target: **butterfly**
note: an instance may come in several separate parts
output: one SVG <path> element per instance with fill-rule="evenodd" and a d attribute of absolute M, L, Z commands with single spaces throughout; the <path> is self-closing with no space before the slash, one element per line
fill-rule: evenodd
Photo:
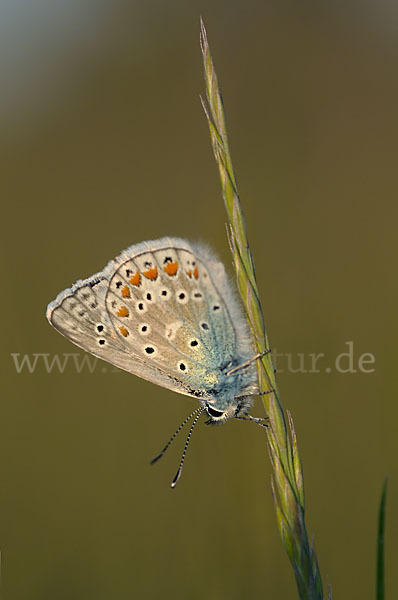
<path fill-rule="evenodd" d="M 187 417 L 152 463 L 160 458 L 183 427 L 193 418 L 178 471 L 171 485 L 175 486 L 181 474 L 185 456 L 192 432 L 203 412 L 209 417 L 205 424 L 221 424 L 232 418 L 250 420 L 265 426 L 264 419 L 248 415 L 253 396 L 259 394 L 254 362 L 265 353 L 255 354 L 247 322 L 230 283 L 223 265 L 208 249 L 179 238 L 165 237 L 130 246 L 101 271 L 63 291 L 47 307 L 47 318 L 53 327 L 76 345 L 96 356 L 120 368 L 163 387 L 197 399 L 200 406 Z"/>

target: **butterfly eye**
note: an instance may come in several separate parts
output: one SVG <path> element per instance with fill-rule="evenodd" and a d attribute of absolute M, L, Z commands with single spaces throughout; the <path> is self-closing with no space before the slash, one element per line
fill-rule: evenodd
<path fill-rule="evenodd" d="M 208 405 L 206 405 L 206 409 L 209 416 L 216 418 L 220 418 L 223 416 L 224 412 L 225 411 L 220 411 L 216 410 Z"/>

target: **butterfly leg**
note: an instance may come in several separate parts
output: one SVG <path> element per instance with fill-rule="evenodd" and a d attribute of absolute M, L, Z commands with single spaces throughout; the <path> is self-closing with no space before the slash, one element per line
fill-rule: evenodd
<path fill-rule="evenodd" d="M 275 391 L 272 387 L 270 390 L 248 394 L 247 394 L 236 396 L 236 398 L 241 399 L 242 399 L 254 396 L 261 396 L 266 395 L 272 393 L 276 392 Z"/>
<path fill-rule="evenodd" d="M 247 367 L 251 364 L 257 360 L 270 353 L 271 353 L 271 349 L 268 349 L 255 355 L 243 363 L 229 370 L 226 374 L 226 376 L 229 376 L 238 371 Z"/>
<path fill-rule="evenodd" d="M 264 421 L 269 421 L 268 417 L 262 418 L 257 417 L 253 417 L 247 413 L 243 415 L 238 416 L 240 415 L 235 416 L 235 418 L 241 420 L 245 420 L 254 422 L 263 427 L 268 428 L 268 424 L 263 422 Z"/>

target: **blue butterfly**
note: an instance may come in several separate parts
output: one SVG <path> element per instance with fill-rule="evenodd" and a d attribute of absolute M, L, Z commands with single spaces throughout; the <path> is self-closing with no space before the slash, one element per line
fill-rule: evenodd
<path fill-rule="evenodd" d="M 152 463 L 160 458 L 186 423 L 193 418 L 178 471 L 171 485 L 175 486 L 181 474 L 186 452 L 192 432 L 200 416 L 205 412 L 209 418 L 205 424 L 221 424 L 232 418 L 250 420 L 264 426 L 265 419 L 252 417 L 248 412 L 254 395 L 259 394 L 254 362 L 265 353 L 255 355 L 248 325 L 222 264 L 208 249 L 179 238 L 166 237 L 158 240 L 143 242 L 130 247 L 109 263 L 103 270 L 63 291 L 48 305 L 47 318 L 52 326 L 78 346 L 118 367 L 166 388 L 198 399 L 200 406 L 187 417 Z"/>

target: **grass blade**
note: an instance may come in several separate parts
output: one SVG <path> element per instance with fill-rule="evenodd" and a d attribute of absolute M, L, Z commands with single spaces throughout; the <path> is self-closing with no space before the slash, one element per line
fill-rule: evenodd
<path fill-rule="evenodd" d="M 384 534 L 385 526 L 386 504 L 387 487 L 388 479 L 387 477 L 384 482 L 382 492 L 379 509 L 378 527 L 377 550 L 377 561 L 376 584 L 376 600 L 384 600 Z"/>

